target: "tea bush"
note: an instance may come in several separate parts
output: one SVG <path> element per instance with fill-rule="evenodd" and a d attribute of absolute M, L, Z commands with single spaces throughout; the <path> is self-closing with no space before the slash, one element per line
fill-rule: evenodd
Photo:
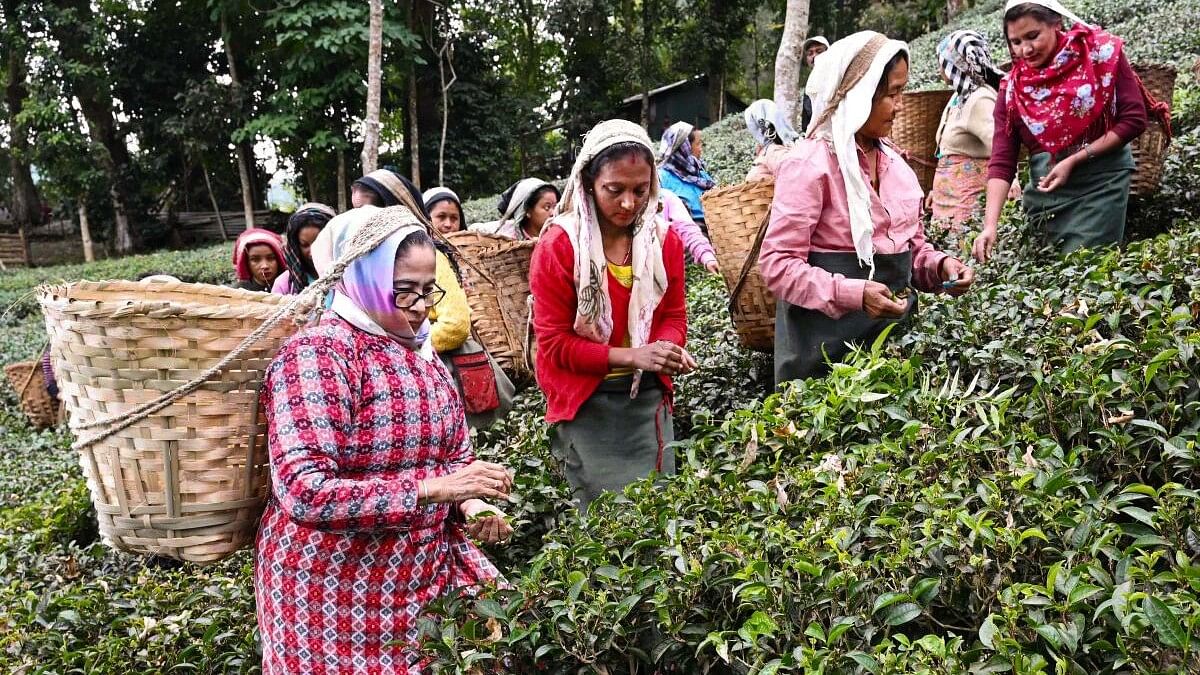
<path fill-rule="evenodd" d="M 978 291 L 959 301 L 932 300 L 909 333 L 859 353 L 825 379 L 802 383 L 716 421 L 698 424 L 680 447 L 680 475 L 663 483 L 643 482 L 597 504 L 585 520 L 565 519 L 545 537 L 543 550 L 508 578 L 514 589 L 440 603 L 444 623 L 429 622 L 429 647 L 444 671 L 567 672 L 684 672 L 1080 672 L 1163 672 L 1200 669 L 1192 641 L 1200 626 L 1200 583 L 1196 446 L 1200 436 L 1199 361 L 1200 231 L 1195 225 L 1120 251 L 1079 254 L 1060 262 L 1033 257 L 1035 238 L 1009 228 L 1002 256 L 985 271 Z"/>
<path fill-rule="evenodd" d="M 545 402 L 535 389 L 521 393 L 511 416 L 476 437 L 477 455 L 516 468 L 514 500 L 505 507 L 518 529 L 510 545 L 489 550 L 513 586 L 435 605 L 426 647 L 441 672 L 984 673 L 1200 672 L 1200 543 L 1196 486 L 1200 435 L 1200 201 L 1193 180 L 1200 167 L 1197 85 L 1185 75 L 1175 96 L 1178 134 L 1159 196 L 1135 207 L 1129 230 L 1136 240 L 1175 227 L 1120 251 L 1083 252 L 1062 259 L 1039 248 L 1039 237 L 1010 212 L 996 261 L 980 268 L 977 288 L 959 300 L 922 297 L 922 311 L 911 329 L 854 355 L 827 378 L 772 392 L 769 358 L 736 347 L 721 280 L 689 268 L 689 348 L 702 365 L 679 381 L 675 403 L 679 475 L 600 499 L 586 519 L 575 513 L 540 416 Z M 0 392 L 0 634 L 0 672 L 259 672 L 249 550 L 206 568 L 121 554 L 98 544 L 88 493 L 64 430 L 27 430 L 7 387 Z M 78 278 L 135 278 L 153 272 L 213 283 L 231 282 L 229 245 L 73 266 L 7 272 L 0 280 L 0 355 L 5 363 L 35 357 L 45 334 L 29 290 L 39 282 Z M 1115 3 L 1087 0 L 1071 5 L 1130 38 L 1132 54 L 1185 64 L 1197 54 L 1196 1 Z M 752 158 L 753 144 L 739 114 L 705 129 L 708 166 L 723 184 L 740 182 Z M 959 18 L 957 25 L 998 26 L 999 0 L 987 0 Z M 467 203 L 471 221 L 495 218 L 495 197 Z M 930 54 L 937 35 L 913 41 L 914 53 Z M 917 58 L 915 83 L 932 81 Z"/>

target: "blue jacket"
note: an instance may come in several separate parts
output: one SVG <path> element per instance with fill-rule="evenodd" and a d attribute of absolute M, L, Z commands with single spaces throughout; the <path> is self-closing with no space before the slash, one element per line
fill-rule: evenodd
<path fill-rule="evenodd" d="M 665 168 L 659 168 L 658 172 L 660 183 L 660 187 L 671 191 L 681 198 L 688 208 L 694 221 L 701 223 L 705 221 L 704 213 L 700 198 L 704 191 L 699 187 L 691 183 L 686 182 Z M 710 175 L 705 171 L 701 175 L 712 180 Z"/>

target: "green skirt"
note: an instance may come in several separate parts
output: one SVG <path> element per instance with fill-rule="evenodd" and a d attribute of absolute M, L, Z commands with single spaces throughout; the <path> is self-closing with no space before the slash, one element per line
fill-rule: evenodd
<path fill-rule="evenodd" d="M 556 424 L 551 433 L 551 450 L 564 463 L 565 473 L 581 511 L 586 511 L 591 502 L 604 490 L 617 491 L 657 470 L 664 475 L 674 474 L 675 465 L 673 449 L 665 446 L 674 440 L 672 421 L 666 393 L 657 375 L 643 374 L 638 397 L 631 400 L 632 375 L 606 380 L 580 408 L 573 420 Z"/>
<path fill-rule="evenodd" d="M 1052 169 L 1050 153 L 1038 153 L 1030 159 L 1031 180 L 1024 192 L 1024 206 L 1031 222 L 1044 228 L 1047 238 L 1064 254 L 1085 247 L 1091 248 L 1120 243 L 1124 235 L 1132 176 L 1135 166 L 1131 151 L 1127 145 L 1118 150 L 1081 163 L 1074 170 L 1066 183 L 1051 193 L 1043 193 L 1036 188 L 1038 181 Z"/>

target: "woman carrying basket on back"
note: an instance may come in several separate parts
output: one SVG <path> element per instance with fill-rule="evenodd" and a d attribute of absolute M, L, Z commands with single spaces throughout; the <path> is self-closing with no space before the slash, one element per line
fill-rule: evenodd
<path fill-rule="evenodd" d="M 536 376 L 547 401 L 546 421 L 555 425 L 551 436 L 552 450 L 564 461 L 567 478 L 583 511 L 603 490 L 616 490 L 653 472 L 674 473 L 674 456 L 668 445 L 673 439 L 670 405 L 673 375 L 689 372 L 696 364 L 684 348 L 687 333 L 682 242 L 657 214 L 658 188 L 651 143 L 644 129 L 623 119 L 600 123 L 588 133 L 569 179 L 560 215 L 549 224 L 533 253 L 530 274 L 534 325 L 537 342 Z"/>
<path fill-rule="evenodd" d="M 1149 110 L 1169 129 L 1170 107 L 1151 98 L 1124 54 L 1123 41 L 1076 16 L 1056 0 L 1008 1 L 1003 24 L 1014 67 L 1003 80 L 995 109 L 993 150 L 988 171 L 987 201 L 984 230 L 974 243 L 973 254 L 981 262 L 991 257 L 1002 207 L 1016 170 L 1018 151 L 1022 145 L 1030 149 L 1031 180 L 1024 193 L 1024 207 L 1031 221 L 1044 226 L 1048 239 L 1064 253 L 1077 249 L 1119 243 L 1123 238 L 1134 163 L 1129 143 L 1146 130 Z M 1074 23 L 1069 30 L 1064 28 L 1064 18 Z"/>
<path fill-rule="evenodd" d="M 314 245 L 313 259 L 321 275 L 347 251 L 361 230 L 396 225 L 400 227 L 373 250 L 350 264 L 333 294 L 332 305 L 317 324 L 303 328 L 277 353 L 263 384 L 261 402 L 267 421 L 272 493 L 256 541 L 255 592 L 265 674 L 370 672 L 412 674 L 426 671 L 418 649 L 419 620 L 429 602 L 456 589 L 496 581 L 500 574 L 468 536 L 490 544 L 506 539 L 512 531 L 493 503 L 509 494 L 513 479 L 504 467 L 474 459 L 462 407 L 450 376 L 432 350 L 428 312 L 444 295 L 435 282 L 435 250 L 424 223 L 402 207 L 383 210 L 367 205 L 334 218 Z"/>
<path fill-rule="evenodd" d="M 915 174 L 887 140 L 908 79 L 908 53 L 906 44 L 866 30 L 838 41 L 818 59 L 806 87 L 815 107 L 809 138 L 799 141 L 780 166 L 769 223 L 758 259 L 763 279 L 777 299 L 775 339 L 775 372 L 777 384 L 824 373 L 826 359 L 837 362 L 849 351 L 847 344 L 873 340 L 886 326 L 909 316 L 917 306 L 916 295 L 907 293 L 910 286 L 923 291 L 962 294 L 973 284 L 973 271 L 958 260 L 936 250 L 926 241 L 921 219 L 922 190 Z"/>

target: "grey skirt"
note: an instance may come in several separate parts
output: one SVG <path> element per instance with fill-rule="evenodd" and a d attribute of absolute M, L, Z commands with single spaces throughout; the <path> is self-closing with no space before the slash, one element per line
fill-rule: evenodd
<path fill-rule="evenodd" d="M 604 490 L 618 491 L 655 471 L 665 475 L 673 474 L 675 469 L 674 453 L 667 445 L 674 440 L 672 420 L 666 392 L 656 374 L 645 373 L 642 377 L 638 398 L 630 399 L 632 375 L 604 381 L 579 410 L 573 420 L 556 424 L 551 433 L 551 450 L 564 464 L 566 476 L 581 510 L 586 511 L 591 502 Z"/>

